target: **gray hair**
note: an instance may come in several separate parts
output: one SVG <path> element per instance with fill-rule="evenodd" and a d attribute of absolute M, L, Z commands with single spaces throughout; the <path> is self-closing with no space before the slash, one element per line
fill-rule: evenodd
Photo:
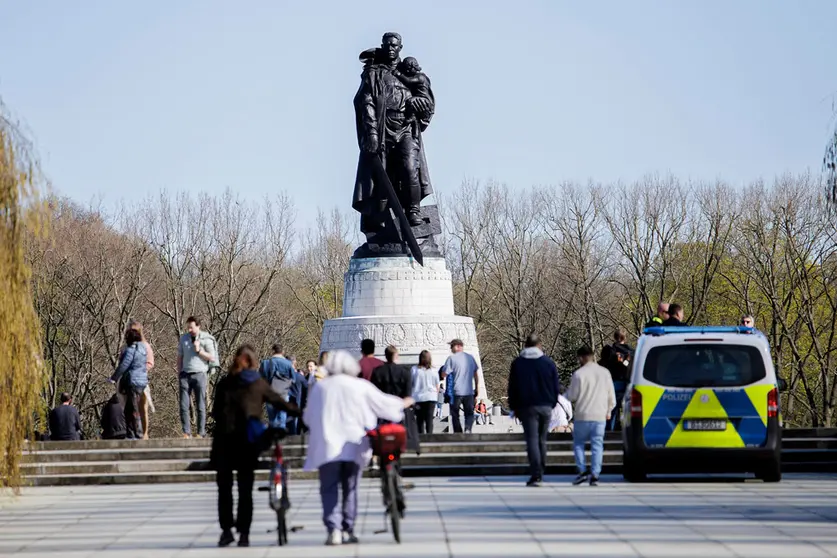
<path fill-rule="evenodd" d="M 329 354 L 328 362 L 325 366 L 325 370 L 329 376 L 334 376 L 344 374 L 357 377 L 360 372 L 360 366 L 355 358 L 349 352 L 342 350 L 338 350 Z"/>

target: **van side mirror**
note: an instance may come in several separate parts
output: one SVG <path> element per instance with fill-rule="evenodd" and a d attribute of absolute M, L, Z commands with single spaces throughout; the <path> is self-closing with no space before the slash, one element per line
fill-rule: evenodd
<path fill-rule="evenodd" d="M 777 386 L 779 391 L 786 391 L 787 389 L 787 383 L 785 379 L 781 378 L 777 378 Z"/>

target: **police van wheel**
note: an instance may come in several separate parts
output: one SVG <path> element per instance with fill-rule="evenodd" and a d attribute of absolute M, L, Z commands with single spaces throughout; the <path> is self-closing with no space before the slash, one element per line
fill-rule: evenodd
<path fill-rule="evenodd" d="M 623 466 L 623 477 L 627 482 L 634 483 L 643 482 L 647 480 L 647 474 L 643 468 L 635 463 L 633 459 L 628 458 L 626 457 Z"/>
<path fill-rule="evenodd" d="M 757 474 L 757 477 L 766 483 L 773 483 L 780 482 L 782 478 L 781 461 L 777 459 L 763 466 Z"/>

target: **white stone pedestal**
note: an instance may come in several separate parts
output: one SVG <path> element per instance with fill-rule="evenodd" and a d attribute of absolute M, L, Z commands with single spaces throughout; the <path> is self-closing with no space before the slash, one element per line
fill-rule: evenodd
<path fill-rule="evenodd" d="M 481 363 L 474 324 L 471 318 L 454 315 L 451 274 L 447 269 L 443 258 L 426 258 L 423 268 L 410 257 L 366 258 L 352 259 L 344 280 L 343 317 L 325 321 L 320 350 L 327 351 L 343 349 L 360 357 L 360 342 L 366 338 L 374 339 L 377 355 L 382 358 L 386 345 L 395 345 L 399 350 L 401 364 L 415 364 L 422 349 L 431 351 L 434 366 L 441 366 L 450 353 L 450 341 L 457 338 L 464 342 L 466 351 Z M 480 390 L 484 394 L 486 389 L 481 385 Z"/>

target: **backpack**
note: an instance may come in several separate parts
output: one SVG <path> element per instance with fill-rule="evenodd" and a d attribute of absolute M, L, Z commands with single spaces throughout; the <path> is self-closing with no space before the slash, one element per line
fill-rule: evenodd
<path fill-rule="evenodd" d="M 201 337 L 206 337 L 211 341 L 213 348 L 213 358 L 208 364 L 209 366 L 208 375 L 212 375 L 220 369 L 220 364 L 218 346 L 216 339 L 210 334 L 206 332 L 201 332 Z"/>
<path fill-rule="evenodd" d="M 291 389 L 295 381 L 293 374 L 287 375 L 278 367 L 276 362 L 272 359 L 262 360 L 261 371 L 261 375 L 270 385 L 272 390 L 276 392 L 288 400 Z"/>
<path fill-rule="evenodd" d="M 632 351 L 625 345 L 614 344 L 610 346 L 611 350 L 610 358 L 607 367 L 610 370 L 614 380 L 626 381 L 629 374 L 631 361 L 633 356 Z"/>

